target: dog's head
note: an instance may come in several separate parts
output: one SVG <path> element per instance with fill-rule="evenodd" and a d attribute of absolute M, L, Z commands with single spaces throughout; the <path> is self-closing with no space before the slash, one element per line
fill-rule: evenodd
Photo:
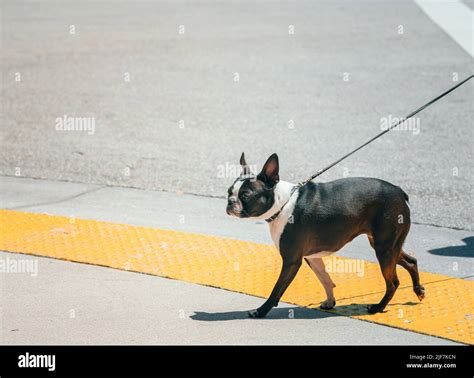
<path fill-rule="evenodd" d="M 274 191 L 276 185 L 279 181 L 279 163 L 277 154 L 273 154 L 268 158 L 261 171 L 258 175 L 253 174 L 245 160 L 244 152 L 240 159 L 240 164 L 242 168 L 241 174 L 228 189 L 228 193 L 227 214 L 241 218 L 253 218 L 260 217 L 271 209 L 275 202 Z"/>

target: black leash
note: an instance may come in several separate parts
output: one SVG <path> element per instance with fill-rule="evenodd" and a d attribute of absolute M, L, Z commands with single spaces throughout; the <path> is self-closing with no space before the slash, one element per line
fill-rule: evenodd
<path fill-rule="evenodd" d="M 305 180 L 298 183 L 293 187 L 290 193 L 290 199 L 295 191 L 336 165 L 350 156 L 375 140 L 401 124 L 426 108 L 430 106 L 465 83 L 474 77 L 474 75 L 471 75 L 459 83 L 443 93 L 417 109 L 405 117 L 401 119 L 397 122 L 391 125 L 386 129 L 358 147 L 324 168 L 319 170 L 314 174 Z M 289 200 L 282 206 L 282 207 L 279 211 L 265 221 L 270 222 L 277 218 Z"/>

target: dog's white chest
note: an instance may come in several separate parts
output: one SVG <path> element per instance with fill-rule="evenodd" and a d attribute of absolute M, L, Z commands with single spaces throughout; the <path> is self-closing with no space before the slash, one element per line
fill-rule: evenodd
<path fill-rule="evenodd" d="M 277 249 L 279 250 L 280 239 L 287 224 L 293 222 L 293 212 L 297 202 L 298 192 L 296 191 L 291 197 L 287 204 L 284 206 L 279 215 L 276 219 L 269 223 L 270 231 L 272 239 Z"/>

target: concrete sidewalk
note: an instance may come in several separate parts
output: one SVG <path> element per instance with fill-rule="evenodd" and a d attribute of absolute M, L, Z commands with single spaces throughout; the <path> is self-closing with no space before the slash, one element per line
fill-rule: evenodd
<path fill-rule="evenodd" d="M 2 252 L 1 258 L 38 259 L 38 275 L 16 274 L 2 274 L 0 279 L 2 313 L 1 342 L 7 344 L 257 344 L 452 344 L 449 341 L 348 318 L 283 304 L 271 312 L 268 319 L 258 320 L 248 319 L 244 311 L 260 306 L 262 299 L 208 287 L 141 274 L 26 255 Z M 226 217 L 223 199 L 131 189 L 8 177 L 0 177 L 2 195 L 0 207 L 28 211 L 70 216 L 218 235 L 259 242 L 271 243 L 266 224 L 243 221 Z M 461 277 L 469 276 L 472 271 L 472 233 L 428 226 L 415 225 L 408 242 L 410 249 L 416 249 L 421 270 Z M 365 240 L 359 239 L 339 253 L 345 256 L 374 260 L 373 253 Z M 469 243 L 463 246 L 463 240 Z"/>

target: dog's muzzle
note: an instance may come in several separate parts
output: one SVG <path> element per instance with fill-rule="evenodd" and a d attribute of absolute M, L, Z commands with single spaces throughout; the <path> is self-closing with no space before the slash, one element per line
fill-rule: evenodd
<path fill-rule="evenodd" d="M 240 214 L 242 209 L 235 197 L 229 197 L 226 210 L 227 214 L 233 216 L 240 217 Z"/>

